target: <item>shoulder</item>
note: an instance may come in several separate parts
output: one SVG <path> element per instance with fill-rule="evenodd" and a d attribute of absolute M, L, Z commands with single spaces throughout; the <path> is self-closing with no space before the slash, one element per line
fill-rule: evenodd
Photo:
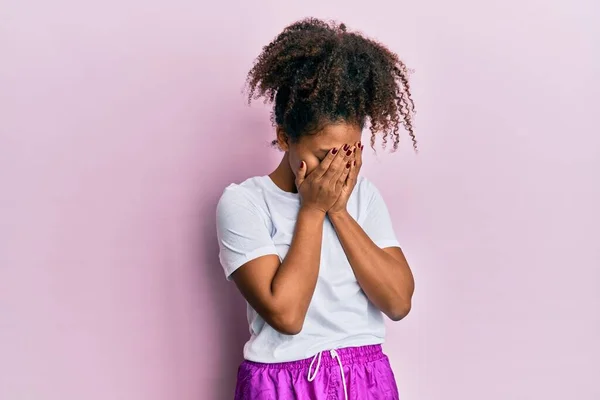
<path fill-rule="evenodd" d="M 378 188 L 373 182 L 368 179 L 364 177 L 359 177 L 357 181 L 357 185 L 355 188 L 358 203 L 360 208 L 369 210 L 374 207 L 380 207 L 385 204 L 384 200 L 381 193 Z"/>
<path fill-rule="evenodd" d="M 357 180 L 356 188 L 359 194 L 363 198 L 369 198 L 373 196 L 378 194 L 379 192 L 377 188 L 374 183 L 367 178 L 363 176 L 359 176 Z"/>
<path fill-rule="evenodd" d="M 226 213 L 239 211 L 240 209 L 253 210 L 260 208 L 261 200 L 263 197 L 263 192 L 262 177 L 252 177 L 240 183 L 232 183 L 225 188 L 217 204 L 217 214 L 220 215 Z"/>

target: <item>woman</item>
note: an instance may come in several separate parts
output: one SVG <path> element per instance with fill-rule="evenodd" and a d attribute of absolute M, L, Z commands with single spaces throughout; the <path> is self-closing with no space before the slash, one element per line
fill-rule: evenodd
<path fill-rule="evenodd" d="M 385 334 L 383 313 L 396 322 L 406 316 L 410 309 L 414 285 L 412 274 L 396 239 L 385 203 L 373 184 L 359 175 L 364 147 L 360 134 L 367 123 L 371 132 L 370 144 L 374 146 L 376 134 L 382 133 L 384 145 L 390 137 L 396 150 L 401 124 L 408 132 L 417 148 L 412 126 L 413 103 L 410 95 L 405 65 L 387 48 L 339 25 L 309 18 L 289 26 L 272 42 L 264 48 L 248 76 L 249 99 L 262 97 L 274 103 L 273 113 L 277 138 L 274 142 L 284 153 L 281 163 L 270 175 L 255 177 L 226 188 L 218 204 L 217 223 L 221 262 L 227 277 L 233 280 L 247 301 L 251 336 L 244 348 L 244 361 L 239 368 L 235 399 L 343 399 L 347 400 L 398 399 L 398 392 L 389 362 L 381 349 Z"/>

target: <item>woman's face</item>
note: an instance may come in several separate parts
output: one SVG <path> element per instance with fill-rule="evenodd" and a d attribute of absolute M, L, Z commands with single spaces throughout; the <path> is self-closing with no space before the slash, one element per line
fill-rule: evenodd
<path fill-rule="evenodd" d="M 322 130 L 315 134 L 301 137 L 297 142 L 287 141 L 287 143 L 282 143 L 282 137 L 279 138 L 279 144 L 283 150 L 288 152 L 289 157 L 290 167 L 296 176 L 302 160 L 307 164 L 307 175 L 316 168 L 331 149 L 334 148 L 340 149 L 347 144 L 351 146 L 361 140 L 361 127 L 355 124 L 341 122 L 326 125 Z M 286 135 L 283 133 L 278 136 Z"/>

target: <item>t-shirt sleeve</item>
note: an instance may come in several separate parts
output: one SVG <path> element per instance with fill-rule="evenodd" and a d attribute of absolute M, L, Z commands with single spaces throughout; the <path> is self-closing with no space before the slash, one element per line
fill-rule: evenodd
<path fill-rule="evenodd" d="M 230 280 L 233 272 L 246 263 L 261 256 L 272 254 L 278 255 L 264 218 L 257 206 L 243 192 L 243 188 L 237 187 L 229 187 L 224 192 L 217 206 L 217 234 L 219 245 L 219 258 L 227 279 Z"/>
<path fill-rule="evenodd" d="M 375 244 L 380 248 L 395 247 L 400 247 L 399 243 L 395 234 L 390 215 L 388 209 L 384 200 L 376 186 L 369 181 L 365 181 L 367 188 L 368 198 L 366 216 L 362 225 L 363 229 Z"/>

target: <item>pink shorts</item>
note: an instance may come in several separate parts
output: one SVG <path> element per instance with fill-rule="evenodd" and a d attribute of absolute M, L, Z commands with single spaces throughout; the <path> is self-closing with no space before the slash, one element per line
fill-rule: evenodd
<path fill-rule="evenodd" d="M 239 366 L 235 400 L 398 400 L 398 390 L 388 357 L 383 353 L 380 345 L 346 348 L 324 351 L 310 358 L 292 362 L 268 364 L 245 361 Z"/>

